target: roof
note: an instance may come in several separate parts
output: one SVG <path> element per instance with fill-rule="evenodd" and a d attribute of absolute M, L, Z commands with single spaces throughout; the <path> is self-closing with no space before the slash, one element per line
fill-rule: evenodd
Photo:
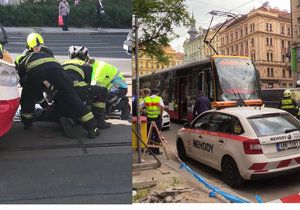
<path fill-rule="evenodd" d="M 240 117 L 247 118 L 251 116 L 267 114 L 278 113 L 286 113 L 285 111 L 278 109 L 263 107 L 233 107 L 229 108 L 225 108 L 217 111 L 229 114 Z"/>
<path fill-rule="evenodd" d="M 291 13 L 287 12 L 288 11 L 283 11 L 276 8 L 267 8 L 263 6 L 259 7 L 258 9 L 271 12 L 273 13 L 277 13 L 278 15 L 278 17 L 287 19 L 291 19 Z"/>

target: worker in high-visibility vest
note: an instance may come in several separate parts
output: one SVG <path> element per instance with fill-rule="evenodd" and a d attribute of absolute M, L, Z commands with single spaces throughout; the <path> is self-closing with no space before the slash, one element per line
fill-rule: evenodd
<path fill-rule="evenodd" d="M 69 58 L 71 59 L 64 62 L 63 67 L 66 73 L 72 81 L 75 89 L 77 93 L 81 99 L 86 105 L 90 107 L 93 114 L 97 122 L 97 127 L 101 129 L 105 129 L 110 127 L 110 123 L 105 122 L 105 116 L 107 93 L 107 89 L 103 87 L 95 85 L 91 85 L 91 80 L 92 68 L 87 62 L 89 58 L 89 54 L 87 48 L 83 46 L 69 46 Z"/>
<path fill-rule="evenodd" d="M 127 120 L 130 113 L 130 107 L 128 98 L 126 97 L 128 89 L 127 84 L 124 77 L 120 71 L 114 66 L 110 64 L 103 61 L 92 61 L 93 72 L 92 73 L 92 80 L 91 85 L 98 85 L 107 88 L 108 92 L 106 111 L 107 115 L 108 115 L 115 110 L 121 110 L 121 119 Z"/>
<path fill-rule="evenodd" d="M 291 90 L 287 89 L 284 92 L 284 96 L 282 100 L 281 101 L 280 109 L 284 110 L 288 112 L 293 115 L 293 116 L 298 117 L 298 112 L 299 108 L 296 103 L 294 99 L 291 98 L 292 93 Z"/>
<path fill-rule="evenodd" d="M 162 99 L 159 95 L 158 97 L 159 90 L 157 89 L 153 89 L 151 90 L 151 94 L 150 96 L 146 96 L 142 102 L 141 103 L 141 107 L 145 107 L 146 111 L 148 125 L 148 129 L 149 131 L 149 127 L 153 121 L 155 122 L 159 131 L 161 131 L 162 125 L 162 116 L 164 108 L 164 104 Z M 158 134 L 154 132 L 154 138 L 151 140 L 158 142 L 159 142 Z M 152 152 L 155 154 L 160 154 L 159 149 L 160 148 L 152 148 Z"/>
<path fill-rule="evenodd" d="M 35 108 L 35 104 L 41 95 L 41 91 L 44 87 L 44 82 L 46 81 L 55 88 L 56 92 L 54 100 L 54 105 L 62 115 L 58 114 L 58 120 L 68 137 L 75 137 L 72 123 L 68 120 L 71 118 L 77 122 L 81 123 L 88 132 L 89 138 L 94 138 L 100 134 L 100 131 L 97 127 L 94 115 L 85 106 L 75 91 L 72 83 L 65 73 L 60 63 L 48 53 L 41 52 L 41 49 L 44 44 L 43 38 L 38 33 L 30 33 L 27 38 L 27 51 L 17 58 L 15 62 L 17 71 L 22 82 L 21 84 L 23 88 L 21 96 L 21 118 L 25 129 L 30 129 L 33 125 L 33 115 Z"/>

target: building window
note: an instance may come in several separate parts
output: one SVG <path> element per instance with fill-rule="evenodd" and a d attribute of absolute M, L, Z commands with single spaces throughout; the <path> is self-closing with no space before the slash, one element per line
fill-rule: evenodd
<path fill-rule="evenodd" d="M 292 76 L 292 71 L 290 70 L 289 69 L 288 74 L 289 74 L 288 77 L 291 78 Z"/>
<path fill-rule="evenodd" d="M 270 59 L 270 55 L 271 54 L 267 53 L 267 61 L 271 60 Z"/>
<path fill-rule="evenodd" d="M 286 78 L 284 77 L 286 77 L 285 73 L 285 69 L 282 69 L 282 77 Z"/>
<path fill-rule="evenodd" d="M 242 38 L 243 34 L 243 29 L 240 29 L 240 35 Z"/>
<path fill-rule="evenodd" d="M 241 53 L 243 56 L 244 52 L 244 47 L 242 42 L 241 44 Z"/>
<path fill-rule="evenodd" d="M 274 69 L 272 68 L 267 68 L 267 76 L 270 77 L 274 77 Z"/>
<path fill-rule="evenodd" d="M 282 62 L 285 62 L 285 55 L 283 53 L 282 58 Z"/>
<path fill-rule="evenodd" d="M 245 35 L 249 34 L 248 33 L 248 27 L 246 25 L 245 30 Z"/>
<path fill-rule="evenodd" d="M 298 26 L 298 36 L 300 36 L 300 17 L 297 18 Z"/>
<path fill-rule="evenodd" d="M 255 53 L 251 53 L 251 58 L 254 62 L 256 58 Z"/>
<path fill-rule="evenodd" d="M 238 39 L 238 31 L 236 31 L 235 34 L 235 39 Z"/>
<path fill-rule="evenodd" d="M 272 38 L 267 37 L 266 40 L 267 45 L 266 43 L 267 46 L 272 46 Z"/>
<path fill-rule="evenodd" d="M 284 48 L 285 47 L 285 43 L 283 39 L 281 42 L 281 47 Z"/>
<path fill-rule="evenodd" d="M 281 27 L 281 34 L 285 34 L 285 28 L 283 24 Z"/>
<path fill-rule="evenodd" d="M 254 46 L 254 38 L 252 38 L 251 41 L 251 46 Z"/>
<path fill-rule="evenodd" d="M 269 31 L 269 23 L 266 23 L 266 31 Z"/>
<path fill-rule="evenodd" d="M 272 24 L 270 22 L 269 27 L 270 31 L 272 31 Z"/>
<path fill-rule="evenodd" d="M 270 53 L 270 60 L 273 61 L 273 53 Z"/>
<path fill-rule="evenodd" d="M 237 44 L 236 47 L 236 53 L 238 53 L 239 49 Z"/>
<path fill-rule="evenodd" d="M 288 26 L 287 35 L 291 35 L 291 28 L 289 27 Z"/>
<path fill-rule="evenodd" d="M 233 33 L 231 33 L 231 41 L 233 41 Z"/>
<path fill-rule="evenodd" d="M 273 88 L 274 84 L 272 83 L 268 83 L 268 88 Z"/>
<path fill-rule="evenodd" d="M 255 30 L 255 24 L 254 23 L 250 25 L 250 32 L 256 31 Z"/>
<path fill-rule="evenodd" d="M 229 36 L 227 34 L 226 39 L 226 45 L 229 41 Z"/>

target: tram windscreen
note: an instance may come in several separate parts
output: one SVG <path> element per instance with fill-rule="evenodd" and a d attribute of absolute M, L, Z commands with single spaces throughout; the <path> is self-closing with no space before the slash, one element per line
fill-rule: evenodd
<path fill-rule="evenodd" d="M 217 100 L 227 101 L 241 99 L 247 100 L 256 99 L 260 99 L 260 88 L 259 73 L 255 68 L 251 60 L 247 58 L 241 58 L 223 57 L 221 58 L 215 58 L 214 61 L 215 63 L 218 82 L 219 90 L 217 90 Z"/>

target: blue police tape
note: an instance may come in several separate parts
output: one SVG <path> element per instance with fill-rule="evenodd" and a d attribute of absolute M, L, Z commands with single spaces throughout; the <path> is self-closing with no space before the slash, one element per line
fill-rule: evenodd
<path fill-rule="evenodd" d="M 259 195 L 256 195 L 256 199 L 258 203 L 264 203 L 262 199 Z"/>
<path fill-rule="evenodd" d="M 238 197 L 225 192 L 224 192 L 218 188 L 210 184 L 201 176 L 195 172 L 189 167 L 184 163 L 182 162 L 180 166 L 181 170 L 183 168 L 187 170 L 189 172 L 200 182 L 206 187 L 211 190 L 212 190 L 209 194 L 210 197 L 215 197 L 217 193 L 223 196 L 223 197 L 231 202 L 236 203 L 251 203 L 247 200 L 245 200 Z"/>

